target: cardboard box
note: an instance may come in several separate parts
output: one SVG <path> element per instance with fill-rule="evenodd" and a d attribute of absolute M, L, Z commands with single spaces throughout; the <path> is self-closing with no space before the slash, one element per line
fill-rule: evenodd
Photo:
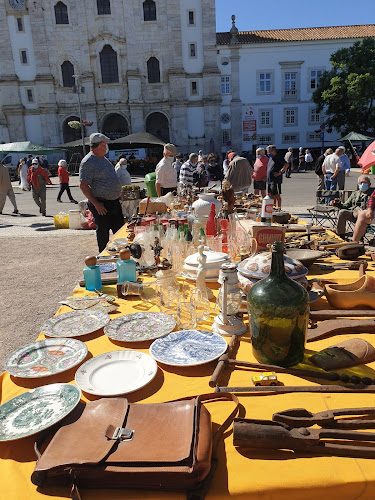
<path fill-rule="evenodd" d="M 253 225 L 250 230 L 252 236 L 256 239 L 258 246 L 258 250 L 268 250 L 268 245 L 272 244 L 275 241 L 280 241 L 284 242 L 286 229 L 285 227 L 279 226 Z"/>
<path fill-rule="evenodd" d="M 147 213 L 153 213 L 158 212 L 159 214 L 163 214 L 167 212 L 167 207 L 165 203 L 159 202 L 154 202 L 150 200 L 149 204 L 147 208 Z M 142 199 L 139 203 L 139 214 L 145 214 L 146 207 L 147 201 Z"/>

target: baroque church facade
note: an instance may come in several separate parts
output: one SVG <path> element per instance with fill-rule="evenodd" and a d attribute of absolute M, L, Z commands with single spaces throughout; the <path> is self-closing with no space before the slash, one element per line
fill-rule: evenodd
<path fill-rule="evenodd" d="M 238 32 L 233 15 L 231 29 L 225 33 L 215 33 L 215 0 L 31 0 L 0 0 L 0 38 L 2 42 L 0 73 L 0 143 L 30 140 L 50 147 L 80 138 L 80 132 L 68 127 L 68 121 L 79 120 L 79 104 L 82 118 L 94 123 L 87 133 L 99 130 L 113 139 L 144 130 L 178 145 L 181 151 L 224 151 L 231 147 L 243 152 L 261 144 L 274 143 L 280 147 L 296 146 L 313 147 L 338 137 L 337 133 L 324 133 L 324 117 L 317 114 L 311 101 L 311 96 L 324 69 L 329 69 L 329 58 L 333 52 L 368 36 L 375 36 L 375 25 Z"/>

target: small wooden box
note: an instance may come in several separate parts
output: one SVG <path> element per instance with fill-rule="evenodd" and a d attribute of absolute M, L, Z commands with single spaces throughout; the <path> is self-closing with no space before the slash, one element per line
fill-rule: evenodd
<path fill-rule="evenodd" d="M 255 225 L 251 227 L 252 236 L 256 239 L 258 246 L 258 250 L 267 250 L 269 245 L 276 241 L 280 241 L 284 242 L 286 229 L 285 227 L 277 226 Z"/>
<path fill-rule="evenodd" d="M 159 202 L 154 202 L 150 201 L 148 206 L 147 209 L 147 213 L 153 213 L 157 212 L 161 214 L 163 214 L 167 212 L 167 207 L 165 203 Z M 144 213 L 145 215 L 146 205 L 147 204 L 146 200 L 143 200 L 139 202 L 139 214 L 143 215 Z"/>

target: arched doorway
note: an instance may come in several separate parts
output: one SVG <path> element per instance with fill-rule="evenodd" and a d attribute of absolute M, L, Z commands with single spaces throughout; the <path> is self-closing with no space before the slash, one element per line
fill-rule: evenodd
<path fill-rule="evenodd" d="M 102 133 L 107 136 L 112 140 L 129 135 L 129 127 L 126 119 L 121 115 L 117 113 L 113 113 L 104 118 L 102 129 Z"/>
<path fill-rule="evenodd" d="M 65 143 L 81 139 L 81 130 L 80 128 L 76 129 L 72 128 L 68 125 L 68 122 L 72 121 L 76 121 L 80 122 L 80 118 L 76 116 L 70 116 L 64 121 L 63 128 L 63 142 Z"/>
<path fill-rule="evenodd" d="M 146 120 L 146 132 L 156 136 L 165 142 L 169 142 L 170 138 L 169 131 L 169 122 L 166 116 L 160 112 L 156 112 L 149 115 Z"/>

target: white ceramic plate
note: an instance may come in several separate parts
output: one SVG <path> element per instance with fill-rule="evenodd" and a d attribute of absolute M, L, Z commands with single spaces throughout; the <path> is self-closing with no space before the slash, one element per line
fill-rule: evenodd
<path fill-rule="evenodd" d="M 123 350 L 104 353 L 89 360 L 78 369 L 75 376 L 75 380 L 77 384 L 84 392 L 99 396 L 116 396 L 136 391 L 151 382 L 157 373 L 157 365 L 153 359 L 147 354 L 142 352 L 131 350 Z"/>
<path fill-rule="evenodd" d="M 154 341 L 150 347 L 149 351 L 151 355 L 155 360 L 167 365 L 174 366 L 196 366 L 204 364 L 219 358 L 227 349 L 227 342 L 222 336 L 216 333 L 208 331 L 192 330 L 180 330 L 182 331 L 173 332 Z"/>

